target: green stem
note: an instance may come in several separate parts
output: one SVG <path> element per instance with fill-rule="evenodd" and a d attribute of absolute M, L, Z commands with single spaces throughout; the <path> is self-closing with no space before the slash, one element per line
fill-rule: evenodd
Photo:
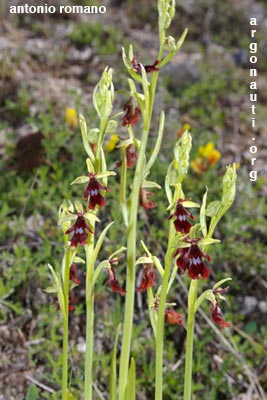
<path fill-rule="evenodd" d="M 188 297 L 188 311 L 187 326 L 186 349 L 185 368 L 184 391 L 184 400 L 191 400 L 192 388 L 192 373 L 193 351 L 194 330 L 195 320 L 195 313 L 194 308 L 197 297 L 198 285 L 198 280 L 191 280 L 191 282 Z"/>
<path fill-rule="evenodd" d="M 134 302 L 135 286 L 135 273 L 136 251 L 136 237 L 137 215 L 140 188 L 142 181 L 145 164 L 145 156 L 153 106 L 158 74 L 159 73 L 154 73 L 151 80 L 150 89 L 150 93 L 149 110 L 148 115 L 144 123 L 138 159 L 133 182 L 129 216 L 129 223 L 127 233 L 127 262 L 126 285 L 126 292 L 124 322 L 123 329 L 122 346 L 120 360 L 119 385 L 119 399 L 124 400 L 125 389 L 127 384 L 129 364 L 130 352 L 132 335 Z"/>
<path fill-rule="evenodd" d="M 93 286 L 94 262 L 92 262 L 91 257 L 94 247 L 94 240 L 93 235 L 90 243 L 86 249 L 86 343 L 85 366 L 84 393 L 84 400 L 92 400 L 93 376 L 93 357 L 94 335 L 94 290 Z"/>
<path fill-rule="evenodd" d="M 165 307 L 168 289 L 169 280 L 171 271 L 173 249 L 172 248 L 173 243 L 174 235 L 175 234 L 173 224 L 170 224 L 169 237 L 168 242 L 168 246 L 165 258 L 165 265 L 160 297 L 158 312 L 157 330 L 156 341 L 156 369 L 155 392 L 155 400 L 162 400 L 163 382 L 163 357 L 164 337 L 164 333 Z"/>
<path fill-rule="evenodd" d="M 65 318 L 63 318 L 63 338 L 62 361 L 62 400 L 64 400 L 67 398 L 68 380 L 68 332 L 69 302 L 69 275 L 71 260 L 71 254 L 69 250 L 67 250 L 65 256 L 65 263 L 64 276 L 63 289 L 65 304 Z"/>

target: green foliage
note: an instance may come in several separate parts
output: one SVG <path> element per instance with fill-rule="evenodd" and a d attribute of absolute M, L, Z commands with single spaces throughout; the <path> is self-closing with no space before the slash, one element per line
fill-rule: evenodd
<path fill-rule="evenodd" d="M 101 55 L 105 55 L 116 54 L 120 48 L 123 44 L 127 46 L 127 41 L 121 31 L 117 29 L 111 25 L 105 25 L 101 22 L 97 22 L 89 24 L 87 22 L 82 24 L 75 24 L 72 31 L 69 35 L 70 40 L 79 47 L 84 47 L 90 45 L 97 53 Z"/>

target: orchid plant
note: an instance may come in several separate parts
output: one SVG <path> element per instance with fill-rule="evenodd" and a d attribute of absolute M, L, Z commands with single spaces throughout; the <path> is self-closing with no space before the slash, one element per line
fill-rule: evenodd
<path fill-rule="evenodd" d="M 188 130 L 184 131 L 174 147 L 173 159 L 166 171 L 165 186 L 167 210 L 169 214 L 168 242 L 163 260 L 155 254 L 145 244 L 146 237 L 142 241 L 143 256 L 137 258 L 137 228 L 138 208 L 143 207 L 147 212 L 158 205 L 150 199 L 156 189 L 161 190 L 159 183 L 150 181 L 148 177 L 161 149 L 165 118 L 163 110 L 153 118 L 159 117 L 158 135 L 151 154 L 147 151 L 157 83 L 160 71 L 178 52 L 187 34 L 186 29 L 178 41 L 166 34 L 175 15 L 175 0 L 158 0 L 159 30 L 159 48 L 157 58 L 149 65 L 143 65 L 135 55 L 132 46 L 122 52 L 124 64 L 129 75 L 129 99 L 123 107 L 123 114 L 113 115 L 114 88 L 112 80 L 113 69 L 106 68 L 93 92 L 93 103 L 99 122 L 98 127 L 89 129 L 83 116 L 79 116 L 83 144 L 87 157 L 85 161 L 86 173 L 74 179 L 71 184 L 82 186 L 81 199 L 73 202 L 64 201 L 59 210 L 59 224 L 63 231 L 64 249 L 60 272 L 50 265 L 54 286 L 47 288 L 47 292 L 56 293 L 58 307 L 61 313 L 63 325 L 62 372 L 62 400 L 74 398 L 69 389 L 69 353 L 68 334 L 69 312 L 73 309 L 72 292 L 80 282 L 76 275 L 77 265 L 86 264 L 86 347 L 84 377 L 84 400 L 93 400 L 94 321 L 94 296 L 99 276 L 103 270 L 107 270 L 108 278 L 106 284 L 118 295 L 125 297 L 124 318 L 121 327 L 122 335 L 118 378 L 116 357 L 120 328 L 116 336 L 110 371 L 110 399 L 129 400 L 136 398 L 135 377 L 135 363 L 131 355 L 135 292 L 146 293 L 150 320 L 155 340 L 156 365 L 155 376 L 155 400 L 163 399 L 163 370 L 164 324 L 185 325 L 187 336 L 186 342 L 184 400 L 191 400 L 194 329 L 195 316 L 203 301 L 208 300 L 211 304 L 210 312 L 212 320 L 223 329 L 231 325 L 223 319 L 220 303 L 226 290 L 221 287 L 230 277 L 215 284 L 212 288 L 199 293 L 203 284 L 212 273 L 211 260 L 208 254 L 209 246 L 219 244 L 212 236 L 218 223 L 234 201 L 236 175 L 234 166 L 228 166 L 223 179 L 221 199 L 208 203 L 208 188 L 203 196 L 202 205 L 187 199 L 183 190 L 183 182 L 187 176 L 190 165 L 191 136 Z M 102 228 L 101 234 L 96 235 L 95 226 L 101 224 L 101 210 L 107 203 L 115 174 L 119 175 L 120 185 L 118 199 L 125 227 L 126 244 L 122 243 L 107 259 L 101 260 L 101 249 L 105 238 L 113 222 Z M 175 310 L 175 304 L 168 303 L 171 287 L 176 284 L 177 273 L 188 274 L 190 281 L 188 299 L 187 319 Z M 116 166 L 116 172 L 107 168 L 105 149 L 108 141 L 113 140 L 109 147 L 120 149 L 121 159 Z M 122 287 L 117 277 L 116 266 L 123 252 L 127 252 L 126 275 L 126 288 Z M 136 267 L 142 265 L 143 269 L 141 283 L 137 286 Z M 129 182 L 129 168 L 134 169 L 133 180 Z M 199 209 L 199 218 L 191 213 L 192 208 Z M 124 133 L 120 136 L 116 135 L 120 124 Z M 156 287 L 156 270 L 160 278 L 160 285 Z"/>

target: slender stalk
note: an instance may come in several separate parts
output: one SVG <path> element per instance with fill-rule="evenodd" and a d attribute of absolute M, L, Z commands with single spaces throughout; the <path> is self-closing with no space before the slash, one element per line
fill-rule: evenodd
<path fill-rule="evenodd" d="M 184 400 L 191 400 L 192 388 L 192 369 L 193 351 L 194 329 L 195 321 L 195 317 L 194 306 L 197 298 L 198 284 L 198 280 L 191 280 L 191 282 L 188 297 L 188 311 L 187 326 L 186 349 L 185 368 L 184 391 Z"/>
<path fill-rule="evenodd" d="M 165 265 L 160 297 L 158 312 L 157 330 L 156 343 L 156 369 L 155 392 L 155 400 L 162 400 L 163 382 L 163 358 L 164 336 L 164 324 L 165 306 L 171 269 L 172 261 L 172 255 L 173 251 L 172 247 L 174 236 L 174 231 L 173 224 L 170 224 L 168 244 L 167 250 L 165 258 Z"/>
<path fill-rule="evenodd" d="M 69 250 L 67 250 L 65 255 L 65 259 L 64 280 L 63 289 L 65 304 L 65 318 L 63 318 L 63 338 L 62 361 L 62 400 L 64 400 L 67 398 L 68 380 L 68 341 L 69 309 L 69 272 L 71 260 L 71 255 Z"/>
<path fill-rule="evenodd" d="M 93 388 L 93 358 L 94 336 L 94 289 L 93 285 L 94 263 L 94 259 L 92 262 L 92 255 L 94 248 L 94 236 L 92 236 L 89 243 L 86 248 L 86 343 L 85 366 L 84 391 L 84 400 L 92 400 Z M 94 224 L 92 224 L 93 228 L 94 230 Z"/>
<path fill-rule="evenodd" d="M 135 273 L 136 251 L 136 237 L 137 215 L 140 187 L 142 182 L 145 160 L 145 156 L 153 106 L 158 74 L 159 73 L 154 73 L 150 85 L 150 106 L 148 116 L 144 122 L 138 159 L 133 182 L 129 216 L 129 223 L 127 231 L 127 262 L 126 285 L 126 292 L 124 322 L 123 329 L 122 346 L 120 360 L 119 385 L 119 399 L 124 400 L 124 394 L 127 382 L 128 375 L 131 341 L 132 336 L 134 303 L 135 285 Z"/>

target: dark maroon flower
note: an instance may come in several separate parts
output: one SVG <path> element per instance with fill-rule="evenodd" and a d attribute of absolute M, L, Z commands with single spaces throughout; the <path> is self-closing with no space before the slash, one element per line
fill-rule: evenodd
<path fill-rule="evenodd" d="M 182 315 L 175 311 L 170 309 L 166 309 L 168 310 L 165 310 L 165 321 L 172 325 L 181 325 L 183 324 L 183 320 Z"/>
<path fill-rule="evenodd" d="M 135 145 L 133 144 L 131 144 L 126 147 L 126 166 L 128 169 L 134 166 L 138 157 L 137 151 Z M 115 166 L 119 167 L 122 165 L 122 161 L 121 161 L 115 164 L 117 165 Z"/>
<path fill-rule="evenodd" d="M 187 234 L 190 230 L 192 225 L 188 220 L 188 217 L 193 220 L 194 220 L 194 216 L 187 210 L 185 209 L 181 203 L 185 200 L 179 199 L 177 202 L 175 211 L 174 213 L 170 215 L 168 219 L 175 217 L 174 224 L 176 231 L 179 232 Z"/>
<path fill-rule="evenodd" d="M 95 177 L 95 174 L 91 173 L 89 175 L 90 178 L 88 183 L 84 191 L 84 200 L 87 200 L 89 197 L 89 202 L 88 207 L 89 209 L 94 210 L 97 204 L 100 207 L 104 206 L 106 203 L 104 196 L 100 193 L 100 189 L 101 190 L 108 192 L 110 191 L 107 187 L 102 185 Z"/>
<path fill-rule="evenodd" d="M 141 64 L 138 62 L 138 58 L 135 56 L 134 56 L 131 63 L 132 65 L 133 70 L 139 74 L 141 74 Z M 156 59 L 153 65 L 145 65 L 144 68 L 147 73 L 153 72 L 155 71 L 159 71 L 159 68 L 155 67 L 159 64 L 159 61 Z"/>
<path fill-rule="evenodd" d="M 130 168 L 134 166 L 138 157 L 136 148 L 134 144 L 130 144 L 126 149 L 126 164 L 127 168 Z"/>
<path fill-rule="evenodd" d="M 69 279 L 71 280 L 78 285 L 80 284 L 80 280 L 78 279 L 76 275 L 77 267 L 75 263 L 72 263 L 70 268 L 70 272 Z"/>
<path fill-rule="evenodd" d="M 143 270 L 142 282 L 141 283 L 137 289 L 138 292 L 145 292 L 146 290 L 147 289 L 153 286 L 154 286 L 155 280 L 155 269 L 153 264 L 152 263 L 148 263 Z"/>
<path fill-rule="evenodd" d="M 108 268 L 108 279 L 105 284 L 109 286 L 113 292 L 118 293 L 122 296 L 125 296 L 126 292 L 120 285 L 116 277 L 115 269 L 112 267 L 110 268 Z"/>
<path fill-rule="evenodd" d="M 139 117 L 139 115 L 141 112 L 140 108 L 135 106 L 133 103 L 133 99 L 132 97 L 124 104 L 123 109 L 126 112 L 123 118 L 122 126 L 127 126 L 131 125 L 131 126 L 135 125 L 138 121 Z"/>
<path fill-rule="evenodd" d="M 76 248 L 78 244 L 84 245 L 87 243 L 88 233 L 88 232 L 92 234 L 94 233 L 93 231 L 88 224 L 85 219 L 82 212 L 78 212 L 77 215 L 78 215 L 76 220 L 74 224 L 64 233 L 67 234 L 74 232 L 72 237 L 71 240 L 71 246 Z"/>
<path fill-rule="evenodd" d="M 146 209 L 152 209 L 156 207 L 157 205 L 157 203 L 152 202 L 149 197 L 154 195 L 154 193 L 147 190 L 141 187 L 140 191 L 139 200 L 140 198 L 139 202 L 142 207 Z"/>
<path fill-rule="evenodd" d="M 225 327 L 230 327 L 231 325 L 230 323 L 226 322 L 223 318 L 221 310 L 217 302 L 216 303 L 212 303 L 212 306 L 210 310 L 211 314 L 212 321 L 219 325 L 220 329 L 222 329 Z"/>
<path fill-rule="evenodd" d="M 190 247 L 178 249 L 174 255 L 175 256 L 179 254 L 176 263 L 180 269 L 183 274 L 187 268 L 188 274 L 192 279 L 199 279 L 199 276 L 206 280 L 209 276 L 211 271 L 209 269 L 202 261 L 202 257 L 207 258 L 205 259 L 210 260 L 210 257 L 202 251 L 194 241 L 193 242 Z"/>

